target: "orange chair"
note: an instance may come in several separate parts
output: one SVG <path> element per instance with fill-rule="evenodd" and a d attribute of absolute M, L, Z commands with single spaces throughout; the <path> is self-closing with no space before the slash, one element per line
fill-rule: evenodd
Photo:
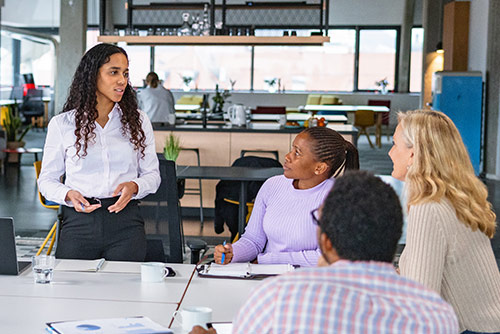
<path fill-rule="evenodd" d="M 57 229 L 58 227 L 58 223 L 61 217 L 58 214 L 58 218 L 53 225 L 42 244 L 38 251 L 36 255 L 40 255 L 47 243 L 50 238 L 50 243 L 47 251 L 47 255 L 50 255 L 56 240 Z M 53 204 L 48 202 L 38 190 L 38 196 L 41 204 L 46 208 L 58 211 L 60 207 L 58 204 Z M 41 161 L 35 161 L 34 164 L 37 181 L 41 170 Z"/>
<path fill-rule="evenodd" d="M 367 128 L 375 125 L 375 115 L 374 111 L 370 110 L 357 110 L 355 113 L 354 122 L 354 126 L 360 129 L 360 135 L 365 134 L 372 149 L 374 147 L 370 139 L 370 137 L 367 131 Z"/>

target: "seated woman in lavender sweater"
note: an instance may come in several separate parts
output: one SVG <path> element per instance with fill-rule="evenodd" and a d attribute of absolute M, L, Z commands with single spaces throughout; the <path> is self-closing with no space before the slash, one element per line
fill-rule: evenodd
<path fill-rule="evenodd" d="M 316 226 L 312 220 L 311 211 L 319 207 L 329 192 L 334 182 L 332 176 L 336 177 L 348 169 L 359 169 L 358 150 L 334 130 L 323 127 L 313 127 L 303 131 L 295 138 L 291 151 L 285 156 L 284 175 L 276 176 L 269 179 L 262 186 L 256 197 L 253 211 L 244 234 L 236 243 L 216 246 L 214 255 L 215 263 L 221 263 L 222 254 L 225 253 L 224 263 L 255 261 L 265 264 L 281 264 L 286 263 L 303 266 L 313 266 L 317 264 L 320 253 L 316 233 Z"/>

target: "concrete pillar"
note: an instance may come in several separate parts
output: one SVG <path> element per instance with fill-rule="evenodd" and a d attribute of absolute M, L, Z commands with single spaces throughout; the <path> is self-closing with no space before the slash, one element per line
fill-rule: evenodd
<path fill-rule="evenodd" d="M 442 70 L 442 55 L 435 54 L 437 43 L 441 41 L 442 27 L 443 0 L 424 0 L 423 4 L 422 23 L 424 30 L 423 53 L 422 79 L 421 100 L 420 108 L 428 108 L 427 104 L 432 102 L 431 90 L 432 88 L 432 74 L 437 70 Z M 439 68 L 439 64 L 441 64 L 441 68 Z"/>
<path fill-rule="evenodd" d="M 500 135 L 499 131 L 500 113 L 500 27 L 500 1 L 494 0 L 490 0 L 488 13 L 488 31 L 487 50 L 486 73 L 485 124 L 485 149 L 484 164 L 486 175 L 488 178 L 500 179 Z"/>
<path fill-rule="evenodd" d="M 409 90 L 410 61 L 411 47 L 411 32 L 414 20 L 414 16 L 415 0 L 406 0 L 404 10 L 401 31 L 400 55 L 399 62 L 399 68 L 398 91 L 400 93 L 407 93 Z"/>
<path fill-rule="evenodd" d="M 60 112 L 66 100 L 68 92 L 72 79 L 74 73 L 82 56 L 86 50 L 87 14 L 87 0 L 61 0 L 60 5 L 60 25 L 59 29 L 60 39 L 60 44 L 59 53 L 57 61 L 57 74 L 55 80 L 55 115 Z"/>

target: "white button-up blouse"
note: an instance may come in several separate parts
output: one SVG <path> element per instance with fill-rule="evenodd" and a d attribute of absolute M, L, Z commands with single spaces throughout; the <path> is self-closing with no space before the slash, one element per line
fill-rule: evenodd
<path fill-rule="evenodd" d="M 109 115 L 109 120 L 103 128 L 96 122 L 95 135 L 95 142 L 89 141 L 86 156 L 82 157 L 82 150 L 79 158 L 76 154 L 75 141 L 75 112 L 71 111 L 60 114 L 52 118 L 48 126 L 48 131 L 44 149 L 41 172 L 38 181 L 40 191 L 47 200 L 71 206 L 71 203 L 64 202 L 68 190 L 76 190 L 86 197 L 109 198 L 120 183 L 132 181 L 138 185 L 138 193 L 132 198 L 139 199 L 157 191 L 161 181 L 153 131 L 151 123 L 147 116 L 141 110 L 142 128 L 146 136 L 144 158 L 139 150 L 135 150 L 127 135 L 122 135 L 121 112 L 120 106 L 116 103 Z M 65 182 L 61 184 L 60 177 L 65 173 Z"/>

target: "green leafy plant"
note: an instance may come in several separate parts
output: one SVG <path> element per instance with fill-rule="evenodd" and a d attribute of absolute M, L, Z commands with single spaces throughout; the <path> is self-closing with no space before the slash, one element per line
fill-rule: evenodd
<path fill-rule="evenodd" d="M 222 112 L 223 110 L 223 106 L 225 102 L 226 99 L 232 95 L 229 92 L 229 90 L 219 91 L 218 87 L 220 86 L 216 85 L 215 91 L 215 95 L 211 98 L 214 102 L 214 111 L 217 112 Z"/>
<path fill-rule="evenodd" d="M 21 119 L 18 115 L 18 107 L 17 102 L 12 105 L 8 105 L 8 111 L 2 123 L 2 127 L 3 127 L 6 133 L 8 142 L 21 142 L 24 137 L 31 127 L 31 125 L 27 126 L 23 131 L 22 127 L 22 123 Z"/>
<path fill-rule="evenodd" d="M 165 158 L 168 160 L 176 161 L 177 158 L 181 150 L 181 148 L 180 139 L 171 132 L 167 138 L 165 142 L 164 153 Z"/>
<path fill-rule="evenodd" d="M 270 79 L 265 79 L 264 81 L 267 85 L 271 87 L 275 86 L 278 81 L 278 78 L 274 78 Z"/>

